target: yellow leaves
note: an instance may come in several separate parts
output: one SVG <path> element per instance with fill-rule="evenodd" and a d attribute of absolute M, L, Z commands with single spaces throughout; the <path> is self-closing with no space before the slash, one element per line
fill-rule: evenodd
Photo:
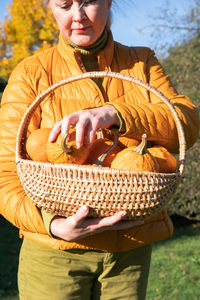
<path fill-rule="evenodd" d="M 14 67 L 13 60 L 12 58 L 6 59 L 8 58 L 5 58 L 1 60 L 0 63 L 0 77 L 7 78 L 8 76 L 8 74 L 10 74 Z"/>
<path fill-rule="evenodd" d="M 14 56 L 15 58 L 15 59 L 17 62 L 18 63 L 23 59 L 29 56 L 29 52 L 27 47 L 25 43 L 21 44 L 14 44 L 16 45 L 12 47 L 13 58 Z"/>
<path fill-rule="evenodd" d="M 55 44 L 58 38 L 58 32 L 57 25 L 50 10 L 47 5 L 42 4 L 42 0 L 13 0 L 12 5 L 9 5 L 8 10 L 9 14 L 0 25 L 0 77 L 3 74 L 9 76 L 13 68 L 23 59 L 37 52 L 41 49 L 45 49 Z"/>
<path fill-rule="evenodd" d="M 53 45 L 47 42 L 48 41 L 43 41 L 43 42 L 40 47 L 40 48 L 35 50 L 33 53 L 34 54 L 38 53 L 39 51 L 44 50 L 52 46 L 54 46 L 54 43 Z"/>

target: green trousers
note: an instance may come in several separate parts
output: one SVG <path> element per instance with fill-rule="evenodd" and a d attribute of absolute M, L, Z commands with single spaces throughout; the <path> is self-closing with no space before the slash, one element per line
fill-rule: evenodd
<path fill-rule="evenodd" d="M 56 250 L 35 243 L 28 240 L 24 240 L 21 248 L 20 255 L 18 275 L 18 283 L 20 300 L 99 300 L 118 300 L 116 299 L 130 300 L 134 299 L 141 300 L 145 299 L 149 270 L 151 255 L 151 245 L 146 246 L 125 252 L 111 253 L 107 253 L 99 251 L 75 249 L 66 251 Z"/>

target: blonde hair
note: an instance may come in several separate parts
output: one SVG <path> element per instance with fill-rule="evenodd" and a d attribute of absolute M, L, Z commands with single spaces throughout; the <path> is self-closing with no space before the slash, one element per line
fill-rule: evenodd
<path fill-rule="evenodd" d="M 50 1 L 51 0 L 41 0 L 42 4 L 44 5 L 48 5 Z M 115 3 L 117 1 L 113 0 L 111 1 Z"/>
<path fill-rule="evenodd" d="M 106 26 L 107 29 L 110 29 L 112 22 L 112 14 L 113 16 L 111 9 L 109 12 L 107 21 Z M 41 0 L 42 5 L 45 6 L 49 5 L 50 0 Z M 115 4 L 116 1 L 114 0 L 111 1 Z"/>

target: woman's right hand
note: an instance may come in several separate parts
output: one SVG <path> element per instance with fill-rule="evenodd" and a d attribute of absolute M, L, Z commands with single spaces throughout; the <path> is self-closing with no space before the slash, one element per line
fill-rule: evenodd
<path fill-rule="evenodd" d="M 87 137 L 87 145 L 91 145 L 95 138 L 96 133 L 98 129 L 103 128 L 101 129 L 108 128 L 113 125 L 120 127 L 120 121 L 116 111 L 113 106 L 109 105 L 99 107 L 86 109 L 77 111 L 66 116 L 61 120 L 55 124 L 49 136 L 49 141 L 51 142 L 55 141 L 55 140 L 60 133 L 64 136 L 69 130 L 71 126 L 76 126 L 76 143 L 78 149 L 83 145 L 85 137 Z"/>
<path fill-rule="evenodd" d="M 52 220 L 50 226 L 50 230 L 53 235 L 66 241 L 70 242 L 84 238 L 104 231 L 111 230 L 121 230 L 143 224 L 143 221 L 139 220 L 122 220 L 126 213 L 127 212 L 121 211 L 112 216 L 100 218 L 88 218 L 89 210 L 89 206 L 82 206 L 74 215 L 66 218 L 55 216 Z"/>

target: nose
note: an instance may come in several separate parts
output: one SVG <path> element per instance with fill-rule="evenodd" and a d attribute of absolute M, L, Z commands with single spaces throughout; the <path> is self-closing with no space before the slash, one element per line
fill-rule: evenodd
<path fill-rule="evenodd" d="M 73 8 L 73 21 L 77 22 L 81 22 L 85 17 L 85 11 L 83 5 L 80 5 L 76 2 L 75 1 Z"/>

